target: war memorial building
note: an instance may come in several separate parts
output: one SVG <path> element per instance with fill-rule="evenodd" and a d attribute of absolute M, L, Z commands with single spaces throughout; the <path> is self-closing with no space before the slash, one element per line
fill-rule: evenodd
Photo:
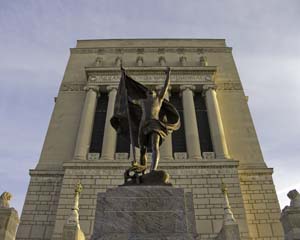
<path fill-rule="evenodd" d="M 264 161 L 248 106 L 247 101 L 232 54 L 232 48 L 227 46 L 224 39 L 124 39 L 120 40 L 79 40 L 76 47 L 71 49 L 70 56 L 58 94 L 40 158 L 36 168 L 30 171 L 31 178 L 17 234 L 17 240 L 34 239 L 57 240 L 62 239 L 63 229 L 74 203 L 74 187 L 80 179 L 83 189 L 80 196 L 80 226 L 88 240 L 93 233 L 98 193 L 104 193 L 109 189 L 114 189 L 124 183 L 124 171 L 129 165 L 132 158 L 129 141 L 120 138 L 110 124 L 120 77 L 121 63 L 131 77 L 150 88 L 156 90 L 161 88 L 165 77 L 163 70 L 167 65 L 171 67 L 171 84 L 167 97 L 179 112 L 181 120 L 181 128 L 168 137 L 160 148 L 160 161 L 159 168 L 168 171 L 173 187 L 183 189 L 192 199 L 193 218 L 197 239 L 214 239 L 221 230 L 224 219 L 224 195 L 220 188 L 223 181 L 228 189 L 228 199 L 242 239 L 269 240 L 283 239 L 283 233 L 280 221 L 280 210 L 272 178 L 273 169 L 268 167 Z"/>

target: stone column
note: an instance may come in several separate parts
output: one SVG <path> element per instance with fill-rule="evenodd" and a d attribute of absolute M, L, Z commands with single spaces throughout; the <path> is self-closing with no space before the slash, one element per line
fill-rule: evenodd
<path fill-rule="evenodd" d="M 101 154 L 101 159 L 110 159 L 110 160 L 114 159 L 114 157 L 116 149 L 117 138 L 117 134 L 115 130 L 111 125 L 110 120 L 113 115 L 114 108 L 116 95 L 117 93 L 117 86 L 108 86 L 107 89 L 109 93 L 109 97 L 107 110 L 106 117 L 105 128 L 104 132 L 102 149 Z"/>
<path fill-rule="evenodd" d="M 182 98 L 184 114 L 184 122 L 185 132 L 186 142 L 188 157 L 190 159 L 201 159 L 200 141 L 199 139 L 197 123 L 193 94 L 195 87 L 191 85 L 185 85 L 180 87 L 180 89 L 182 92 Z"/>
<path fill-rule="evenodd" d="M 171 134 L 167 136 L 164 141 L 160 147 L 160 158 L 163 160 L 173 160 L 172 140 L 172 135 Z M 170 86 L 166 94 L 165 99 L 169 100 L 170 94 Z M 159 91 L 162 89 L 163 85 L 159 85 L 155 88 Z"/>
<path fill-rule="evenodd" d="M 215 88 L 217 88 L 213 85 L 204 85 L 203 90 L 205 95 L 205 99 L 207 108 L 208 116 L 209 123 L 213 146 L 215 154 L 216 154 L 216 158 L 230 158 L 228 152 L 225 136 L 222 121 L 218 103 Z"/>
<path fill-rule="evenodd" d="M 86 86 L 85 89 L 87 92 L 82 112 L 81 117 L 80 126 L 78 132 L 76 145 L 75 149 L 74 158 L 78 160 L 85 160 L 87 159 L 87 155 L 89 151 L 90 144 L 93 126 L 94 117 L 97 103 L 97 96 L 99 88 L 95 86 Z"/>

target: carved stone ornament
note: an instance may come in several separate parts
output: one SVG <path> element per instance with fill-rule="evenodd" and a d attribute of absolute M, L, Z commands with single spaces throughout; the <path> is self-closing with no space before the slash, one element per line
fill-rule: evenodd
<path fill-rule="evenodd" d="M 205 56 L 201 56 L 200 59 L 200 65 L 201 67 L 205 67 L 208 66 L 207 57 Z"/>
<path fill-rule="evenodd" d="M 12 196 L 12 194 L 8 192 L 3 192 L 1 196 L 0 197 L 0 208 L 10 208 L 9 201 L 11 200 Z"/>
<path fill-rule="evenodd" d="M 207 91 L 212 90 L 216 90 L 217 88 L 218 87 L 214 84 L 205 84 L 207 85 L 203 85 L 202 97 L 203 96 L 205 96 Z"/>
<path fill-rule="evenodd" d="M 88 153 L 88 160 L 99 160 L 100 156 L 100 154 L 98 153 Z"/>
<path fill-rule="evenodd" d="M 160 56 L 159 58 L 159 62 L 160 66 L 166 66 L 166 60 L 164 56 Z"/>
<path fill-rule="evenodd" d="M 181 56 L 183 57 L 180 57 L 180 65 L 182 66 L 186 66 L 187 64 L 187 58 L 185 56 Z"/>
<path fill-rule="evenodd" d="M 97 57 L 95 60 L 95 66 L 99 67 L 100 66 L 103 64 L 103 58 L 101 57 Z"/>
<path fill-rule="evenodd" d="M 192 90 L 190 91 L 194 92 L 196 88 L 194 85 L 181 85 L 180 88 L 181 93 L 182 92 L 186 90 Z"/>
<path fill-rule="evenodd" d="M 295 190 L 291 190 L 287 195 L 291 201 L 290 203 L 290 207 L 295 208 L 300 208 L 300 195 L 298 191 L 294 189 Z"/>
<path fill-rule="evenodd" d="M 97 94 L 99 91 L 99 87 L 98 86 L 88 85 L 89 86 L 85 86 L 84 89 L 86 91 L 92 90 L 96 92 Z"/>
<path fill-rule="evenodd" d="M 215 153 L 213 152 L 203 152 L 203 158 L 208 160 L 209 159 L 215 159 Z"/>
<path fill-rule="evenodd" d="M 77 84 L 69 83 L 67 84 L 62 84 L 60 90 L 61 91 L 71 92 L 76 91 L 84 91 L 84 84 Z"/>
<path fill-rule="evenodd" d="M 243 90 L 241 83 L 237 82 L 226 82 L 224 83 L 218 83 L 218 91 L 234 90 Z"/>
<path fill-rule="evenodd" d="M 137 67 L 138 66 L 143 66 L 144 61 L 142 56 L 138 56 L 136 60 Z"/>
<path fill-rule="evenodd" d="M 127 153 L 115 153 L 115 158 L 118 160 L 127 160 L 129 156 L 129 154 Z"/>
<path fill-rule="evenodd" d="M 95 82 L 97 80 L 97 76 L 93 75 L 91 75 L 88 77 L 88 81 L 91 82 Z"/>
<path fill-rule="evenodd" d="M 119 57 L 117 57 L 115 61 L 115 66 L 117 66 L 118 67 L 122 65 L 122 59 Z"/>
<path fill-rule="evenodd" d="M 175 152 L 174 155 L 175 160 L 186 160 L 187 158 L 187 153 L 185 152 Z"/>

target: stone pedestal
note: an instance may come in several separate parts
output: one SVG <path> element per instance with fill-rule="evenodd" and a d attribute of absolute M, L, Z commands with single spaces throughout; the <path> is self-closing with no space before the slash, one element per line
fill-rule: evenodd
<path fill-rule="evenodd" d="M 0 239 L 3 240 L 15 240 L 16 232 L 19 221 L 19 219 L 17 211 L 13 208 L 0 208 Z"/>
<path fill-rule="evenodd" d="M 97 205 L 92 240 L 126 240 L 130 239 L 139 240 L 167 240 L 189 240 L 196 239 L 196 235 L 192 193 L 184 193 L 183 189 L 166 186 L 123 186 L 114 189 L 110 189 L 105 193 L 98 193 Z"/>
<path fill-rule="evenodd" d="M 285 236 L 285 240 L 300 240 L 300 194 L 295 190 L 293 190 L 288 193 L 288 196 L 291 200 L 290 206 L 286 206 L 282 211 L 280 220 L 282 224 L 284 230 Z"/>

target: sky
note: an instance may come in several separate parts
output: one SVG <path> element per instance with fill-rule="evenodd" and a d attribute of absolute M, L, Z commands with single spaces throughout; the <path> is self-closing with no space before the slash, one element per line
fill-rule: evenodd
<path fill-rule="evenodd" d="M 0 164 L 0 195 L 4 190 L 13 193 L 11 205 L 21 212 L 29 181 L 29 169 L 34 169 L 38 161 L 54 104 L 54 98 L 57 94 L 69 56 L 69 48 L 75 47 L 77 39 L 140 38 L 225 38 L 228 46 L 233 47 L 233 53 L 246 95 L 250 97 L 248 102 L 265 160 L 268 166 L 274 168 L 274 180 L 281 208 L 290 203 L 286 195 L 289 190 L 296 189 L 300 192 L 300 160 L 299 156 L 300 118 L 300 57 L 300 33 L 299 29 L 300 17 L 300 1 L 296 0 L 281 1 L 275 0 L 254 0 L 250 1 L 232 0 L 187 1 L 171 0 L 102 0 L 88 1 L 68 0 L 62 1 L 54 0 L 48 1 L 44 0 L 0 0 Z"/>

